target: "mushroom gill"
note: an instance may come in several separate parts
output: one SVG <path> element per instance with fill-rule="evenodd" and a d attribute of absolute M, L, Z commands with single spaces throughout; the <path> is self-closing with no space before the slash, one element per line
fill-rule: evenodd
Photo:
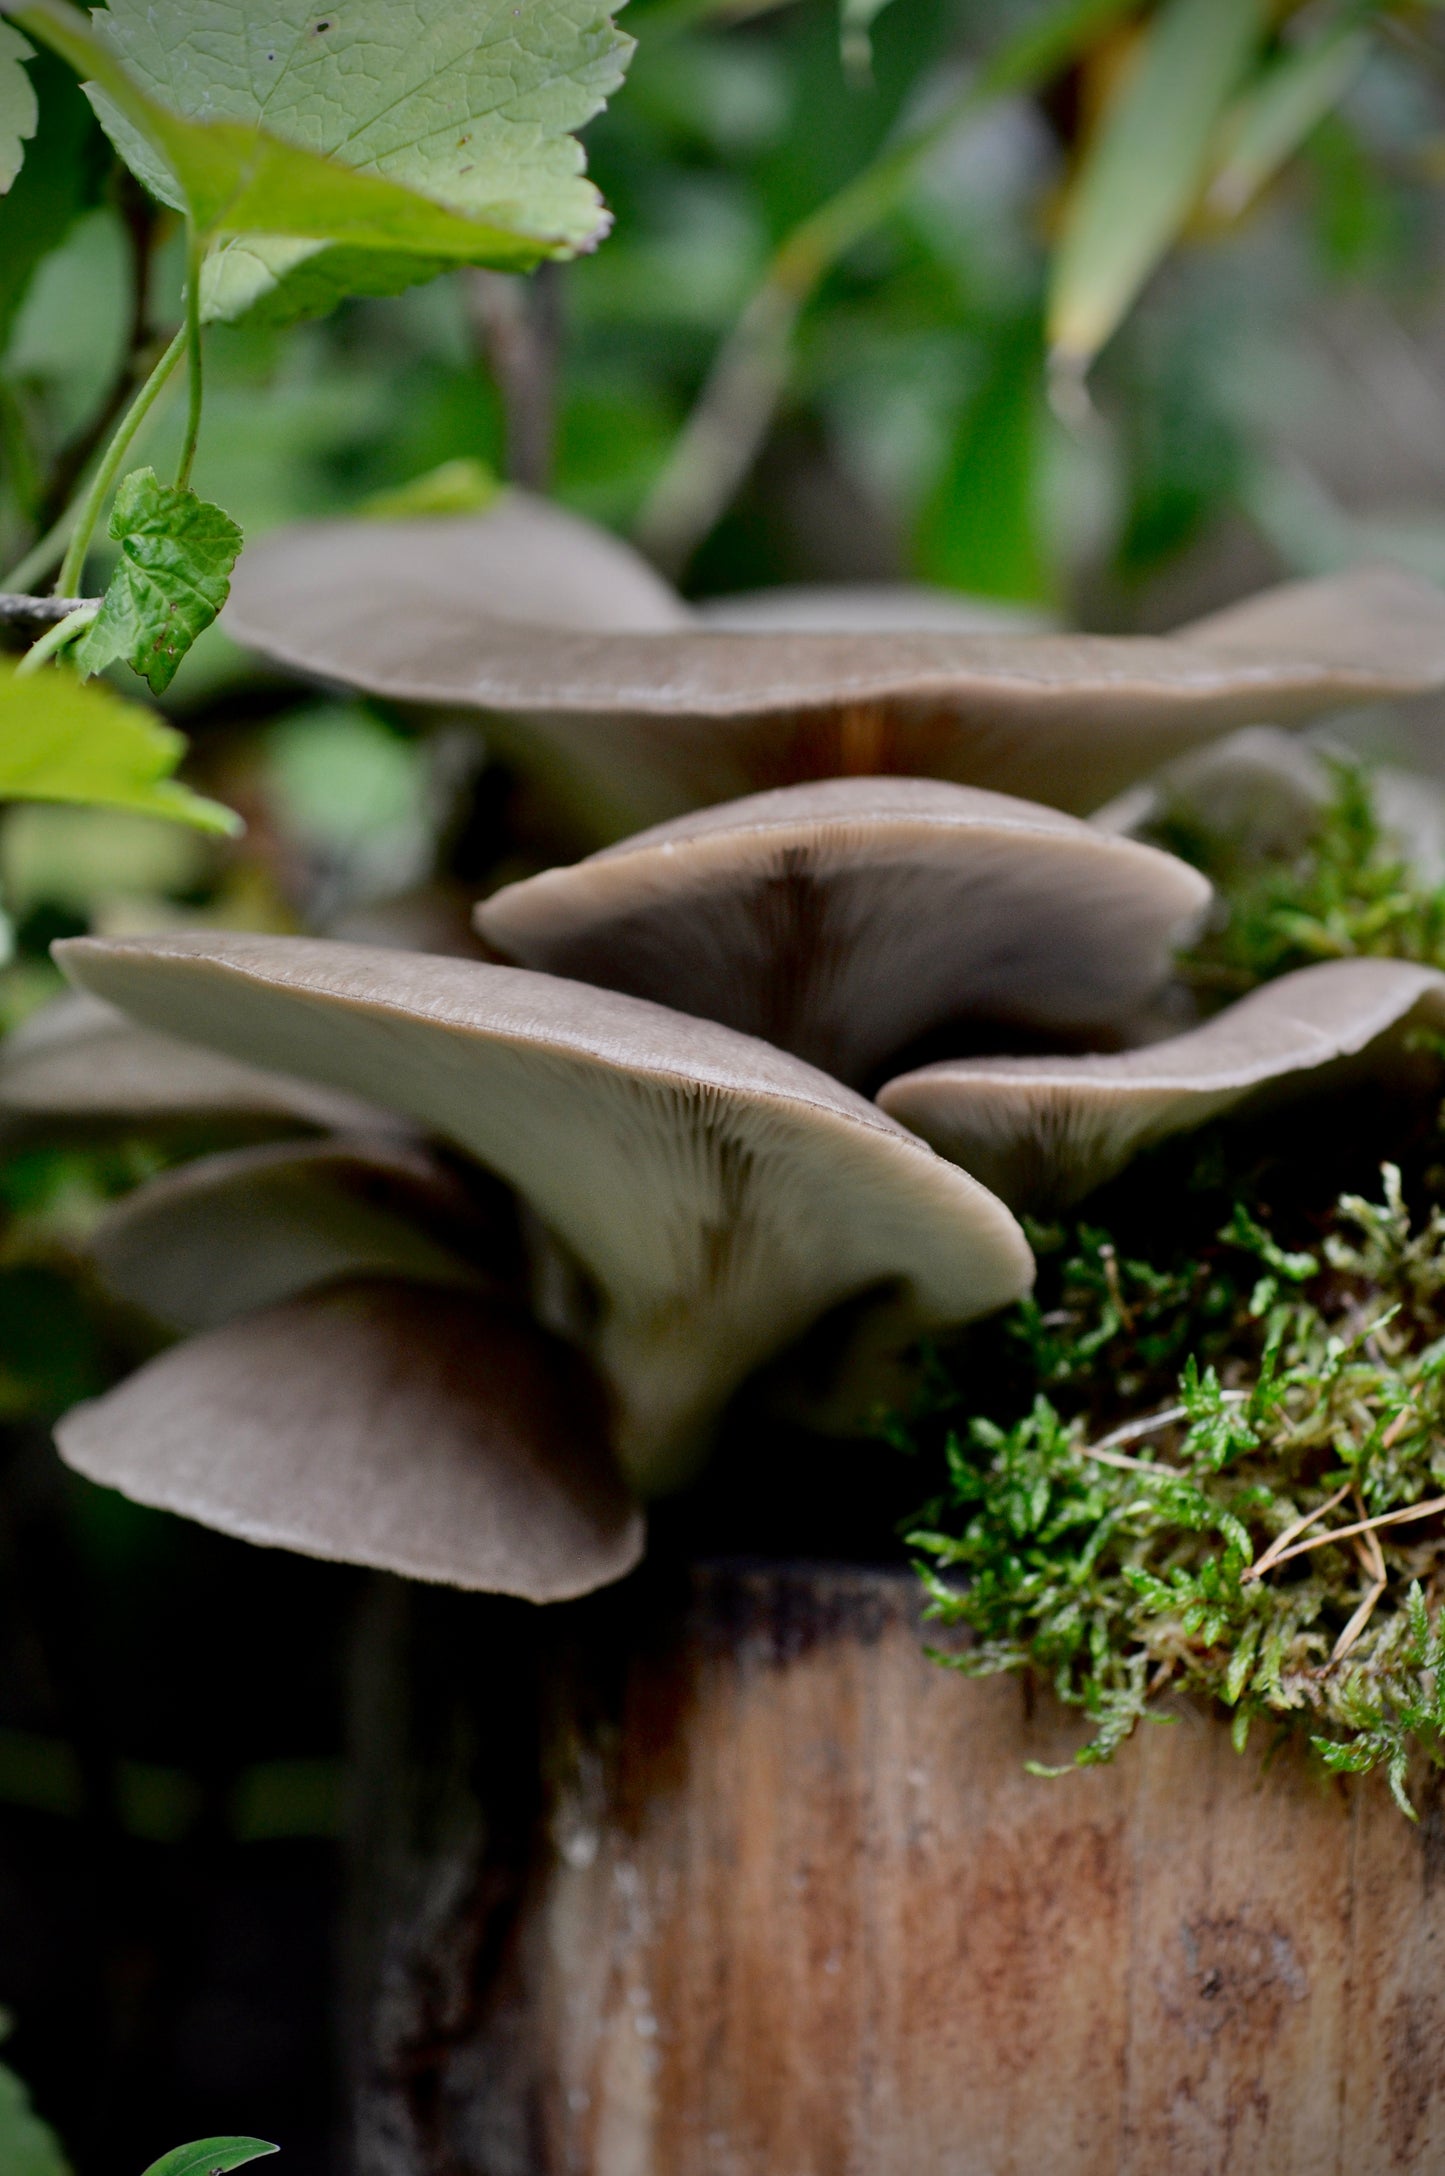
<path fill-rule="evenodd" d="M 629 992 L 762 1038 L 857 1086 L 903 1050 L 947 1024 L 1003 1023 L 1066 1036 L 1109 1033 L 1135 1014 L 1166 980 L 1174 947 L 1193 932 L 1212 895 L 1205 879 L 1173 856 L 1104 834 L 1051 808 L 931 780 L 851 779 L 790 788 L 733 802 L 648 830 L 572 866 L 550 870 L 500 891 L 477 910 L 477 927 L 500 956 L 542 971 Z"/>
<path fill-rule="evenodd" d="M 625 1473 L 644 1492 L 677 1482 L 699 1453 L 721 1408 L 744 1378 L 844 1302 L 887 1292 L 904 1336 L 989 1313 L 1028 1288 L 1033 1259 L 1013 1216 L 990 1194 L 876 1109 L 813 1068 L 757 1040 L 631 997 L 521 970 L 302 939 L 211 935 L 65 943 L 58 951 L 69 975 L 152 1029 L 389 1105 L 506 1179 L 588 1280 L 598 1311 L 586 1337 L 614 1402 L 614 1439 Z"/>
<path fill-rule="evenodd" d="M 949 1061 L 897 1077 L 879 1093 L 881 1106 L 1020 1210 L 1067 1206 L 1119 1171 L 1140 1150 L 1170 1135 L 1188 1131 L 1241 1104 L 1319 1090 L 1353 1069 L 1387 1070 L 1409 1062 L 1409 1030 L 1445 1025 L 1445 975 L 1422 965 L 1387 959 L 1356 959 L 1311 966 L 1266 983 L 1198 1028 L 1157 1043 L 1116 1053 Z"/>

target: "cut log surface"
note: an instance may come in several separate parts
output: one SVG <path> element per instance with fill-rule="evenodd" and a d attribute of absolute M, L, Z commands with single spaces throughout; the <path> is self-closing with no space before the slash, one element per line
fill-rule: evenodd
<path fill-rule="evenodd" d="M 1024 1763 L 1067 1761 L 1079 1724 L 1016 1678 L 971 1683 L 927 1660 L 911 1579 L 849 1568 L 723 1566 L 695 1571 L 681 1594 L 640 1579 L 613 1595 L 545 1614 L 390 1588 L 360 1675 L 371 1781 L 356 2025 L 358 2161 L 364 2176 L 1227 2176 L 1355 2176 L 1445 2169 L 1445 1805 L 1422 1784 L 1420 1826 L 1406 1824 L 1377 1782 L 1326 1782 L 1293 1755 L 1237 1757 L 1220 1723 L 1193 1712 L 1139 1732 L 1114 1765 L 1042 1781 Z"/>

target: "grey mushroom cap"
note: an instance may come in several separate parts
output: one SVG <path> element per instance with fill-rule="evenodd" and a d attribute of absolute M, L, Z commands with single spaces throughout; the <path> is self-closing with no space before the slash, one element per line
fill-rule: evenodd
<path fill-rule="evenodd" d="M 1445 1024 L 1445 977 L 1433 969 L 1396 960 L 1360 959 L 1323 963 L 1268 982 L 1200 1027 L 1143 1048 L 1077 1057 L 989 1058 L 933 1065 L 896 1078 L 879 1093 L 881 1106 L 1020 1210 L 1067 1206 L 1122 1169 L 1140 1150 L 1249 1102 L 1312 1091 L 1337 1081 L 1349 1068 L 1387 1068 L 1399 1061 L 1408 1028 Z"/>
<path fill-rule="evenodd" d="M 1305 850 L 1337 788 L 1336 764 L 1360 765 L 1359 754 L 1322 738 L 1299 739 L 1269 727 L 1248 728 L 1183 758 L 1095 812 L 1089 821 L 1120 836 L 1144 836 L 1166 824 L 1184 824 L 1216 836 L 1230 851 L 1246 859 L 1263 854 L 1290 855 Z M 1385 850 L 1405 860 L 1424 883 L 1437 885 L 1445 880 L 1445 790 L 1437 778 L 1388 764 L 1369 762 L 1363 766 Z"/>
<path fill-rule="evenodd" d="M 177 1040 L 141 1026 L 114 1007 L 87 993 L 72 990 L 39 1009 L 0 1044 L 0 1127 L 6 1134 L 101 1122 L 145 1126 L 175 1121 L 233 1121 L 275 1129 L 339 1129 L 370 1133 L 401 1130 L 398 1119 L 355 1098 Z"/>
<path fill-rule="evenodd" d="M 520 1258 L 494 1203 L 476 1200 L 425 1147 L 392 1139 L 348 1137 L 318 1142 L 251 1148 L 199 1158 L 138 1186 L 102 1218 L 88 1245 L 93 1266 L 113 1297 L 143 1312 L 173 1332 L 195 1333 L 341 1278 L 384 1276 L 498 1292 L 519 1281 Z"/>
<path fill-rule="evenodd" d="M 379 1279 L 328 1285 L 226 1324 L 169 1349 L 107 1395 L 71 1410 L 55 1431 L 66 1462 L 92 1480 L 247 1541 L 545 1603 L 570 1598 L 625 1575 L 643 1554 L 645 1524 L 612 1463 L 597 1389 L 578 1357 L 523 1316 L 465 1291 Z"/>
<path fill-rule="evenodd" d="M 788 584 L 757 591 L 728 594 L 703 600 L 693 608 L 700 622 L 708 627 L 745 631 L 789 630 L 823 632 L 852 632 L 862 627 L 874 632 L 925 631 L 989 632 L 1038 631 L 1052 624 L 1048 615 L 1033 608 L 969 595 L 920 583 L 848 583 L 840 584 Z"/>
<path fill-rule="evenodd" d="M 519 964 L 654 1000 L 763 1038 L 856 1086 L 916 1039 L 953 1021 L 994 1021 L 1065 1034 L 1108 1032 L 1129 1018 L 1167 978 L 1174 946 L 1196 927 L 1212 896 L 1208 883 L 1187 864 L 1033 803 L 933 780 L 841 779 L 744 798 L 644 832 L 581 862 L 508 886 L 477 909 L 477 925 L 494 950 Z"/>
<path fill-rule="evenodd" d="M 590 1281 L 599 1311 L 588 1341 L 616 1403 L 615 1439 L 626 1473 L 645 1490 L 680 1478 L 739 1382 L 840 1303 L 879 1289 L 904 1293 L 912 1332 L 989 1313 L 1028 1288 L 1033 1257 L 1005 1206 L 873 1107 L 809 1066 L 756 1040 L 637 999 L 521 970 L 302 939 L 209 935 L 108 941 L 72 940 L 57 949 L 69 975 L 147 1024 L 224 1053 L 238 1052 L 401 1110 L 508 1181 Z"/>
<path fill-rule="evenodd" d="M 471 573 L 466 523 L 303 526 L 261 540 L 238 567 L 226 622 L 234 639 L 293 669 L 403 702 L 486 714 L 491 736 L 603 838 L 769 787 L 840 775 L 920 775 L 987 787 L 1086 812 L 1184 749 L 1261 718 L 1291 724 L 1358 701 L 1419 692 L 1445 683 L 1445 593 L 1402 573 L 1379 569 L 1286 588 L 1164 638 L 932 630 L 730 630 L 683 619 L 642 629 L 623 610 L 581 629 L 560 605 L 548 625 L 501 610 Z"/>

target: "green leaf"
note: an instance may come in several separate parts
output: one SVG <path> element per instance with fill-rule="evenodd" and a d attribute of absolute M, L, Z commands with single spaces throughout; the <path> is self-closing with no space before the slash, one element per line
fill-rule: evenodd
<path fill-rule="evenodd" d="M 69 2176 L 69 2167 L 55 2133 L 34 2114 L 26 2088 L 9 2068 L 0 2064 L 0 2167 L 7 2176 Z"/>
<path fill-rule="evenodd" d="M 917 563 L 921 576 L 975 595 L 1034 602 L 1049 598 L 1053 587 L 1041 537 L 1040 473 L 1047 413 L 1044 386 L 1042 331 L 1037 311 L 1033 309 L 995 341 L 983 381 L 964 406 L 940 484 L 925 509 L 918 534 Z"/>
<path fill-rule="evenodd" d="M 183 205 L 201 237 L 217 252 L 206 269 L 204 296 L 209 315 L 235 316 L 263 300 L 282 313 L 325 309 L 347 292 L 390 292 L 449 263 L 472 262 L 518 271 L 595 243 L 609 223 L 571 130 L 595 114 L 619 82 L 631 45 L 603 14 L 579 14 L 574 0 L 530 0 L 525 14 L 508 0 L 416 0 L 403 10 L 386 0 L 350 0 L 344 12 L 321 13 L 297 0 L 279 0 L 259 21 L 245 0 L 125 0 L 88 23 L 66 0 L 35 0 L 14 13 L 29 34 L 54 46 L 91 82 L 91 98 L 123 156 L 162 200 Z"/>
<path fill-rule="evenodd" d="M 1066 207 L 1053 269 L 1048 330 L 1056 361 L 1080 370 L 1108 339 L 1179 232 L 1199 195 L 1218 123 L 1265 25 L 1265 0 L 1167 0 L 1142 38 L 1142 50 L 1107 112 L 1086 154 Z"/>
<path fill-rule="evenodd" d="M 1367 31 L 1339 25 L 1275 63 L 1241 99 L 1228 119 L 1226 151 L 1206 197 L 1211 210 L 1230 218 L 1241 214 L 1356 81 L 1373 47 Z"/>
<path fill-rule="evenodd" d="M 149 467 L 127 475 L 116 494 L 109 533 L 122 547 L 99 614 L 71 654 L 84 672 L 95 673 L 122 659 L 146 678 L 155 694 L 165 691 L 192 642 L 215 620 L 229 592 L 229 576 L 244 541 L 239 527 L 221 510 L 187 489 L 163 485 Z"/>
<path fill-rule="evenodd" d="M 6 346 L 17 311 L 40 264 L 64 239 L 74 222 L 97 198 L 104 170 L 109 167 L 108 148 L 69 70 L 48 54 L 41 54 L 30 70 L 38 91 L 40 122 L 17 180 L 7 195 L 0 195 L 0 351 Z M 9 27 L 0 25 L 0 37 Z"/>
<path fill-rule="evenodd" d="M 67 802 L 127 809 L 184 822 L 214 833 L 234 834 L 241 826 L 232 811 L 198 796 L 171 778 L 187 746 L 184 737 L 101 682 L 83 683 L 67 667 L 53 666 L 22 676 L 8 662 L 0 661 L 0 801 L 16 799 Z"/>
<path fill-rule="evenodd" d="M 38 105 L 25 63 L 33 55 L 31 46 L 8 24 L 0 23 L 0 193 L 8 191 L 20 171 L 24 156 L 24 142 L 35 135 L 38 119 Z"/>
<path fill-rule="evenodd" d="M 221 2176 L 250 2162 L 279 2151 L 274 2144 L 252 2138 L 222 2136 L 195 2142 L 174 2149 L 152 2164 L 143 2176 Z"/>

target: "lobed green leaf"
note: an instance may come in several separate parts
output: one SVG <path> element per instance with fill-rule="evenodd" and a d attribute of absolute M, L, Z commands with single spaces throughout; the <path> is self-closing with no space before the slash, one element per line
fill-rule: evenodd
<path fill-rule="evenodd" d="M 0 21 L 0 194 L 8 191 L 22 168 L 25 142 L 35 135 L 38 121 L 38 104 L 25 63 L 32 55 L 33 48 L 9 25 Z"/>
<path fill-rule="evenodd" d="M 238 817 L 219 804 L 196 795 L 171 776 L 185 752 L 184 737 L 101 682 L 84 683 L 65 666 L 53 666 L 25 677 L 0 661 L 0 801 L 16 799 L 65 802 L 126 809 L 190 824 L 209 833 L 231 834 L 240 828 Z"/>
<path fill-rule="evenodd" d="M 85 78 L 100 118 L 144 185 L 185 211 L 212 250 L 202 285 L 207 314 L 231 318 L 262 304 L 281 316 L 323 310 L 350 292 L 389 292 L 458 261 L 517 271 L 596 243 L 609 223 L 571 130 L 592 116 L 619 82 L 631 44 L 588 1 L 416 0 L 403 11 L 383 0 L 356 0 L 332 14 L 280 0 L 259 21 L 243 0 L 121 0 L 88 23 L 66 0 L 35 0 L 13 12 L 31 35 L 60 51 Z"/>
<path fill-rule="evenodd" d="M 127 475 L 116 494 L 109 531 L 120 546 L 120 557 L 105 594 L 100 613 L 73 650 L 75 661 L 86 673 L 97 673 L 121 659 L 145 677 L 155 693 L 163 693 L 195 639 L 214 621 L 229 593 L 229 577 L 244 541 L 239 527 L 222 511 L 188 489 L 163 485 L 149 467 Z"/>

